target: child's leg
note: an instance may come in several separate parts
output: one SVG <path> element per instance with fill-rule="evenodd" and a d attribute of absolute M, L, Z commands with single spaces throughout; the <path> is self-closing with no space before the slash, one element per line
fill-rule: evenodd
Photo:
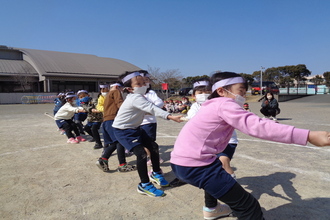
<path fill-rule="evenodd" d="M 119 165 L 126 164 L 126 160 L 125 149 L 119 142 L 116 142 L 117 155 L 118 157 Z"/>
<path fill-rule="evenodd" d="M 68 139 L 73 138 L 74 138 L 74 135 L 72 133 L 72 128 L 69 123 L 65 122 L 62 126 L 61 128 L 64 129 L 66 135 Z"/>
<path fill-rule="evenodd" d="M 84 127 L 84 129 L 90 136 L 94 138 L 92 133 L 91 126 L 88 122 Z"/>
<path fill-rule="evenodd" d="M 204 190 L 204 197 L 205 203 L 205 207 L 212 208 L 217 206 L 217 199 L 215 198 Z"/>
<path fill-rule="evenodd" d="M 92 137 L 95 139 L 96 143 L 101 144 L 102 144 L 101 142 L 100 135 L 98 130 L 100 129 L 100 125 L 102 124 L 98 123 L 93 123 L 91 129 Z"/>
<path fill-rule="evenodd" d="M 70 121 L 70 125 L 72 128 L 72 129 L 76 135 L 76 137 L 80 136 L 80 133 L 76 125 L 77 124 L 72 121 Z"/>
<path fill-rule="evenodd" d="M 142 184 L 143 183 L 148 183 L 149 181 L 149 179 L 147 167 L 147 154 L 142 145 L 138 145 L 133 148 L 133 151 L 137 158 L 137 167 L 138 173 Z"/>
<path fill-rule="evenodd" d="M 104 146 L 104 149 L 102 153 L 101 158 L 108 159 L 109 159 L 112 154 L 117 148 L 116 143 L 112 143 L 114 144 L 109 144 Z"/>
<path fill-rule="evenodd" d="M 157 172 L 161 171 L 160 167 L 159 154 L 159 147 L 157 143 L 156 142 L 152 142 L 148 144 L 146 144 L 146 148 L 149 150 L 150 154 L 150 159 L 152 163 L 152 166 L 153 172 Z"/>
<path fill-rule="evenodd" d="M 234 172 L 230 165 L 230 159 L 226 156 L 220 156 L 219 158 L 222 164 L 223 168 L 227 173 L 231 174 L 235 173 Z"/>
<path fill-rule="evenodd" d="M 225 195 L 219 198 L 219 200 L 229 205 L 235 215 L 239 219 L 247 219 L 260 220 L 264 219 L 262 211 L 259 203 L 251 194 L 246 191 L 237 183 L 225 194 Z"/>

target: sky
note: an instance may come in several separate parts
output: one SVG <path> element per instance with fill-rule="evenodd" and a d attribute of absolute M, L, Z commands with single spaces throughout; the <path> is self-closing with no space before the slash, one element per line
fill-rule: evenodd
<path fill-rule="evenodd" d="M 251 74 L 261 69 L 289 65 L 305 64 L 314 76 L 330 70 L 330 0 L 324 0 L 84 0 L 0 0 L 1 9 L 0 18 L 1 25 L 0 44 L 13 47 L 88 54 L 92 54 L 100 57 L 114 58 L 126 61 L 143 69 L 158 68 L 162 71 L 177 69 L 183 77 L 208 75 L 217 70 Z"/>

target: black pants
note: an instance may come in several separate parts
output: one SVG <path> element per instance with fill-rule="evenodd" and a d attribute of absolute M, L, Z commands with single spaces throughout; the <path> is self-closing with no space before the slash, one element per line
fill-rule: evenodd
<path fill-rule="evenodd" d="M 152 164 L 152 168 L 154 172 L 158 172 L 162 169 L 160 169 L 159 158 L 159 145 L 154 142 L 150 142 L 143 145 L 139 145 L 134 147 L 132 150 L 136 156 L 137 158 L 137 170 L 142 184 L 143 183 L 147 183 L 151 180 L 149 180 L 147 164 L 147 154 L 144 148 L 145 146 L 150 152 L 150 157 Z"/>
<path fill-rule="evenodd" d="M 259 202 L 249 193 L 242 188 L 237 182 L 225 195 L 219 198 L 218 199 L 228 205 L 233 211 L 236 217 L 240 220 L 260 220 L 264 219 L 263 216 Z M 205 206 L 208 207 L 215 207 L 217 204 L 217 200 L 205 191 Z"/>
<path fill-rule="evenodd" d="M 271 116 L 274 117 L 278 114 L 276 109 L 266 108 L 261 108 L 260 111 L 264 116 L 269 117 Z"/>
<path fill-rule="evenodd" d="M 109 159 L 112 154 L 116 149 L 117 151 L 117 155 L 119 163 L 120 164 L 126 163 L 126 161 L 125 148 L 118 142 L 114 142 L 116 143 L 109 144 L 105 146 L 101 156 L 102 158 L 106 158 Z"/>
<path fill-rule="evenodd" d="M 102 123 L 89 123 L 84 126 L 84 130 L 91 136 L 93 137 L 96 143 L 102 145 L 102 143 L 100 137 L 99 131 L 101 124 Z"/>
<path fill-rule="evenodd" d="M 62 126 L 62 129 L 64 129 L 67 137 L 69 138 L 67 139 L 72 138 L 76 137 L 72 134 L 72 132 L 73 130 L 76 135 L 76 136 L 80 136 L 80 133 L 75 123 L 71 120 L 65 120 L 65 122 Z"/>

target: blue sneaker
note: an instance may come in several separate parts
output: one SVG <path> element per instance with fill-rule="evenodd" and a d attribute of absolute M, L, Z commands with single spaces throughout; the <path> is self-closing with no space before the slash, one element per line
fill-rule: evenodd
<path fill-rule="evenodd" d="M 164 191 L 157 189 L 150 181 L 145 187 L 144 185 L 144 188 L 140 182 L 137 189 L 138 193 L 150 196 L 151 197 L 162 197 L 166 195 L 164 192 Z"/>
<path fill-rule="evenodd" d="M 165 187 L 169 186 L 169 182 L 166 180 L 165 179 L 162 173 L 160 172 L 156 173 L 158 172 L 152 172 L 152 174 L 150 176 L 150 180 L 163 187 Z"/>

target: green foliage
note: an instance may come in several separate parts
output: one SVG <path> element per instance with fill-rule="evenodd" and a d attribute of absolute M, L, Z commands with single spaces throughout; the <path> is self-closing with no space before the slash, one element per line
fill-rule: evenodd
<path fill-rule="evenodd" d="M 250 85 L 254 82 L 254 78 L 253 75 L 244 73 L 240 73 L 241 76 L 245 79 L 248 84 L 249 85 Z"/>
<path fill-rule="evenodd" d="M 325 72 L 323 73 L 324 79 L 325 81 L 327 86 L 330 86 L 330 72 L 328 71 L 329 72 Z"/>
<path fill-rule="evenodd" d="M 191 77 L 190 76 L 182 79 L 184 87 L 192 87 L 193 83 L 202 79 L 209 79 L 209 76 L 205 75 L 201 76 L 197 76 Z"/>
<path fill-rule="evenodd" d="M 273 81 L 278 84 L 283 85 L 288 85 L 292 84 L 293 80 L 297 80 L 298 84 L 301 81 L 306 80 L 307 75 L 308 76 L 312 74 L 311 73 L 304 64 L 300 64 L 296 65 L 292 65 L 276 67 L 272 67 L 267 69 L 263 72 L 263 81 Z M 260 71 L 256 71 L 251 75 L 256 79 L 260 80 Z"/>

